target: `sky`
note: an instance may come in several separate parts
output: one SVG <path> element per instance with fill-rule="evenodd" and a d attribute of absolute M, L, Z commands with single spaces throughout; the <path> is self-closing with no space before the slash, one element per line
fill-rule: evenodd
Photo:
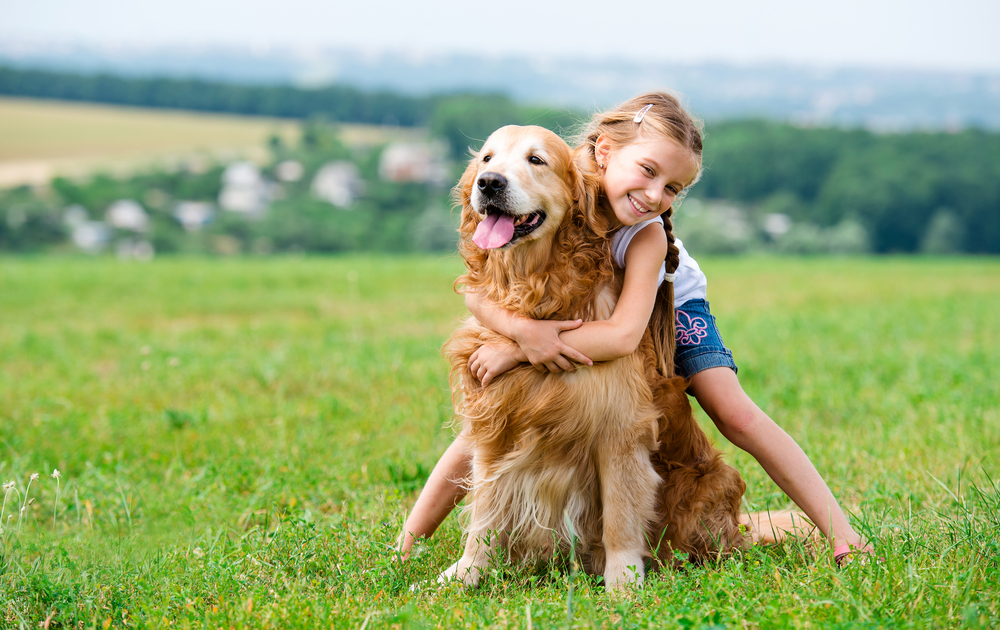
<path fill-rule="evenodd" d="M 457 53 L 549 59 L 568 57 L 690 62 L 785 63 L 798 65 L 886 67 L 1000 72 L 1000 0 L 824 0 L 700 0 L 684 2 L 629 0 L 514 0 L 483 2 L 469 0 L 199 0 L 0 0 L 0 39 L 45 44 L 89 44 L 132 47 L 161 46 L 234 46 L 263 52 L 276 48 L 307 51 L 329 48 L 403 52 L 419 55 Z"/>

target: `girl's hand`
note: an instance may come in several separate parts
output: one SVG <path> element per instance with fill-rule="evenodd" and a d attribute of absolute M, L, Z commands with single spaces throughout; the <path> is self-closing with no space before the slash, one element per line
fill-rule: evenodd
<path fill-rule="evenodd" d="M 529 362 L 539 371 L 557 373 L 564 371 L 575 371 L 574 361 L 587 365 L 594 365 L 588 357 L 562 342 L 559 335 L 563 331 L 576 329 L 581 326 L 583 320 L 563 321 L 522 319 L 519 323 L 516 341 Z"/>
<path fill-rule="evenodd" d="M 470 358 L 468 364 L 470 372 L 480 381 L 483 387 L 487 386 L 496 377 L 520 364 L 523 357 L 519 357 L 520 353 L 516 347 L 510 345 L 486 344 L 477 349 Z"/>

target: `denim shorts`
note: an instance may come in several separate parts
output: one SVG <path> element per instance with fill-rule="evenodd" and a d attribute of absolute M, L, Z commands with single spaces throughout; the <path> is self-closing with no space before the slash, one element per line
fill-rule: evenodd
<path fill-rule="evenodd" d="M 676 309 L 675 314 L 676 343 L 675 364 L 678 375 L 689 378 L 700 372 L 715 367 L 730 367 L 735 373 L 737 369 L 731 352 L 724 344 L 717 328 L 714 316 L 710 313 L 708 300 L 695 299 L 686 302 Z"/>

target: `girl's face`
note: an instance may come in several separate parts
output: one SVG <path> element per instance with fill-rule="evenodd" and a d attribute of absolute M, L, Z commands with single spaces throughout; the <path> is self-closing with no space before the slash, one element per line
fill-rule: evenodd
<path fill-rule="evenodd" d="M 635 141 L 619 148 L 613 148 L 604 136 L 598 138 L 595 151 L 598 162 L 605 164 L 602 173 L 606 197 L 619 227 L 631 225 L 657 217 L 669 209 L 675 198 L 697 175 L 699 166 L 693 154 L 669 138 L 641 133 Z"/>

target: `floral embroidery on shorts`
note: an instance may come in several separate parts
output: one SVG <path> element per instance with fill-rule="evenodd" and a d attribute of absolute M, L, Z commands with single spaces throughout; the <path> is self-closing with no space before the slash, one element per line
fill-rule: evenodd
<path fill-rule="evenodd" d="M 676 337 L 676 343 L 683 345 L 698 345 L 702 340 L 708 336 L 706 321 L 700 317 L 692 317 L 684 311 L 678 310 L 675 317 Z"/>

